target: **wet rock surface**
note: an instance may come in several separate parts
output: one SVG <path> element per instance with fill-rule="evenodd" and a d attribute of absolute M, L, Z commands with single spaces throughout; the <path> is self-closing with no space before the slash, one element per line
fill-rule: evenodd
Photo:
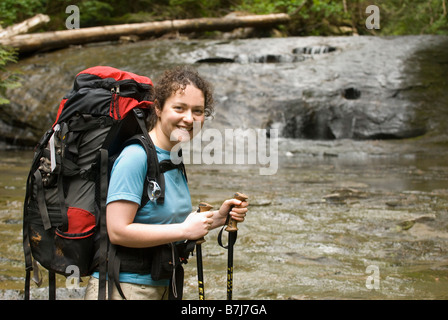
<path fill-rule="evenodd" d="M 96 65 L 108 65 L 149 76 L 154 79 L 166 68 L 178 64 L 194 64 L 215 86 L 217 105 L 217 112 L 213 126 L 220 128 L 239 126 L 243 128 L 277 128 L 284 137 L 312 139 L 380 139 L 416 137 L 426 133 L 443 131 L 446 118 L 444 103 L 448 99 L 446 87 L 448 36 L 408 36 L 387 38 L 373 37 L 319 37 L 252 39 L 227 41 L 205 40 L 174 41 L 162 40 L 120 44 L 99 45 L 68 49 L 38 55 L 21 60 L 18 65 L 22 72 L 22 87 L 7 92 L 12 104 L 4 106 L 0 123 L 0 132 L 3 147 L 14 145 L 34 145 L 46 129 L 53 123 L 59 102 L 72 85 L 74 76 L 83 69 Z"/>

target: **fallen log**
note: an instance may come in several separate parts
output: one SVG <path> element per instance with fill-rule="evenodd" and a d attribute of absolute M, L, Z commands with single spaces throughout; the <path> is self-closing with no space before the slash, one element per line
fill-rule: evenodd
<path fill-rule="evenodd" d="M 76 45 L 104 41 L 110 41 L 117 40 L 122 36 L 136 35 L 141 37 L 158 36 L 166 33 L 175 32 L 181 32 L 186 33 L 190 32 L 215 31 L 227 31 L 244 27 L 255 27 L 253 28 L 268 27 L 289 22 L 288 14 L 271 14 L 269 15 L 259 15 L 239 16 L 219 18 L 206 18 L 179 20 L 171 20 L 155 22 L 117 25 L 74 29 L 23 35 L 19 35 L 5 39 L 0 39 L 0 44 L 13 47 L 22 53 L 40 50 L 47 50 L 61 48 L 71 45 Z"/>
<path fill-rule="evenodd" d="M 29 32 L 44 24 L 48 23 L 50 21 L 50 17 L 46 15 L 42 14 L 38 14 L 33 17 L 23 21 L 23 22 L 10 26 L 0 31 L 0 38 L 9 38 L 20 34 L 24 34 Z"/>

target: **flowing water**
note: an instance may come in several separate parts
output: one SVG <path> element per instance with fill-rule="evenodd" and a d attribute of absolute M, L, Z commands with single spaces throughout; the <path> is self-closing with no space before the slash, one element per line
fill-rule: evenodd
<path fill-rule="evenodd" d="M 234 299 L 448 299 L 448 287 L 448 166 L 446 162 L 446 148 L 434 146 L 409 148 L 413 141 L 319 141 L 284 139 L 278 139 L 279 166 L 275 175 L 260 175 L 258 165 L 187 165 L 193 206 L 204 200 L 216 206 L 237 191 L 250 195 L 251 207 L 245 223 L 240 224 L 234 259 Z M 0 288 L 7 299 L 18 298 L 23 287 L 24 277 L 21 238 L 21 221 L 24 186 L 31 155 L 28 151 L 3 152 L 0 161 L 0 188 L 1 192 L 0 213 Z M 206 237 L 206 242 L 203 246 L 206 299 L 226 299 L 226 266 L 227 252 L 217 244 L 218 230 L 213 230 Z M 186 267 L 184 295 L 186 299 L 197 299 L 196 261 L 193 255 Z M 66 287 L 65 278 L 59 277 L 59 287 Z M 70 299 L 70 288 L 61 296 Z"/>
<path fill-rule="evenodd" d="M 144 41 L 125 45 L 107 44 L 67 49 L 28 57 L 18 63 L 24 80 L 22 87 L 11 91 L 11 105 L 6 114 L 19 116 L 10 127 L 0 120 L 2 133 L 11 137 L 0 141 L 23 141 L 30 146 L 53 121 L 59 100 L 70 87 L 75 73 L 93 65 L 109 65 L 154 77 L 171 65 L 204 62 L 195 66 L 214 83 L 217 103 L 217 114 L 212 126 L 221 129 L 234 128 L 264 128 L 270 120 L 272 128 L 289 128 L 281 138 L 272 137 L 267 143 L 278 143 L 278 152 L 269 155 L 279 159 L 273 175 L 261 175 L 259 164 L 187 164 L 193 208 L 202 200 L 217 206 L 236 192 L 243 192 L 250 197 L 250 210 L 245 223 L 240 224 L 234 262 L 234 299 L 448 299 L 448 177 L 446 123 L 446 37 L 401 37 L 394 39 L 368 37 L 256 39 L 243 41 Z M 17 299 L 22 297 L 24 278 L 21 227 L 25 182 L 32 156 L 31 151 L 0 151 L 0 299 Z M 203 249 L 206 299 L 226 299 L 226 251 L 217 245 L 218 229 L 208 234 Z M 299 138 L 350 137 L 349 133 L 356 130 L 378 137 L 400 137 L 421 134 L 421 121 L 425 122 L 425 137 L 399 140 L 304 140 Z M 197 299 L 196 261 L 193 256 L 186 267 L 184 294 L 186 299 Z M 290 55 L 293 49 L 324 44 L 335 46 L 337 50 L 324 57 L 305 57 Z M 317 108 L 302 132 L 297 129 L 307 108 Z M 81 298 L 82 290 L 66 289 L 59 292 L 60 298 Z M 32 287 L 35 298 L 45 298 L 45 290 Z M 58 288 L 68 287 L 64 277 L 58 277 Z M 416 55 L 415 50 L 420 47 L 432 49 Z M 258 140 L 258 145 L 246 144 L 253 151 L 262 146 Z M 418 122 L 410 116 L 416 114 Z"/>

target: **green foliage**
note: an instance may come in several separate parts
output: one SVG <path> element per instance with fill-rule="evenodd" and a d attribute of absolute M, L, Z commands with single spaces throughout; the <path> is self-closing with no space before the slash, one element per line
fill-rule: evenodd
<path fill-rule="evenodd" d="M 3 104 L 9 103 L 9 100 L 5 97 L 5 93 L 8 88 L 14 88 L 20 85 L 18 81 L 18 74 L 14 72 L 11 72 L 6 69 L 7 64 L 16 62 L 17 60 L 16 52 L 12 49 L 0 46 L 0 105 Z"/>
<path fill-rule="evenodd" d="M 3 27 L 8 26 L 13 24 L 24 20 L 34 15 L 39 12 L 43 12 L 44 1 L 38 0 L 0 0 L 0 23 Z"/>
<path fill-rule="evenodd" d="M 110 3 L 103 1 L 99 1 L 94 0 L 90 1 L 84 1 L 79 4 L 79 9 L 82 14 L 81 27 L 94 26 L 98 24 L 98 21 L 103 21 L 102 25 L 103 24 L 107 24 L 111 17 L 114 10 L 114 7 Z"/>
<path fill-rule="evenodd" d="M 391 0 L 386 2 L 381 6 L 382 20 L 382 25 L 383 33 L 392 35 L 413 34 L 448 34 L 448 26 L 447 5 L 446 0 L 416 0 L 412 1 L 396 0 Z"/>
<path fill-rule="evenodd" d="M 284 8 L 280 8 L 280 2 L 283 4 L 283 2 L 292 2 L 294 1 L 275 1 L 255 0 L 242 0 L 240 4 L 233 7 L 236 11 L 248 12 L 256 14 L 266 14 L 280 12 L 284 12 Z"/>
<path fill-rule="evenodd" d="M 348 27 L 360 34 L 397 35 L 420 34 L 448 34 L 447 0 L 370 0 L 251 0 L 240 0 L 232 9 L 259 14 L 282 12 L 289 13 L 293 19 L 287 29 L 289 35 L 325 35 L 338 34 L 343 27 Z M 369 15 L 365 12 L 368 5 L 377 5 L 380 11 L 381 29 L 372 31 L 365 28 L 365 21 Z"/>
<path fill-rule="evenodd" d="M 235 10 L 259 14 L 280 13 L 282 12 L 290 15 L 292 20 L 286 31 L 291 35 L 320 35 L 331 34 L 327 27 L 332 24 L 340 25 L 341 23 L 346 24 L 345 20 L 349 18 L 349 13 L 344 11 L 343 1 L 319 0 L 279 0 L 275 1 L 261 0 L 241 0 L 239 5 L 233 6 Z"/>
<path fill-rule="evenodd" d="M 447 0 L 142 0 L 136 1 L 128 0 L 0 0 L 0 22 L 4 27 L 24 20 L 38 13 L 43 13 L 51 16 L 51 21 L 45 26 L 45 30 L 59 30 L 65 28 L 65 21 L 68 16 L 64 9 L 69 5 L 75 4 L 80 8 L 81 27 L 100 25 L 149 21 L 157 20 L 223 16 L 233 11 L 256 14 L 287 13 L 291 16 L 291 23 L 282 29 L 286 35 L 326 35 L 343 34 L 348 31 L 364 34 L 393 35 L 422 34 L 448 34 Z M 369 30 L 364 26 L 368 15 L 365 11 L 368 5 L 377 5 L 380 10 L 381 30 Z"/>
<path fill-rule="evenodd" d="M 179 8 L 178 17 L 199 17 L 208 16 L 212 15 L 213 10 L 219 8 L 220 4 L 220 0 L 170 0 L 168 5 L 172 8 Z"/>

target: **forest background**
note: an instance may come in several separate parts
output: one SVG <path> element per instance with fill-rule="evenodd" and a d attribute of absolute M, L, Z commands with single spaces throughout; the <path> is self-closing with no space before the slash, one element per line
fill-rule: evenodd
<path fill-rule="evenodd" d="M 447 0 L 280 0 L 111 0 L 107 1 L 89 0 L 0 0 L 0 27 L 5 28 L 40 13 L 48 15 L 51 21 L 33 32 L 64 30 L 67 17 L 66 6 L 77 5 L 80 12 L 81 28 L 86 27 L 177 19 L 184 19 L 214 17 L 221 17 L 231 13 L 238 14 L 255 14 L 288 13 L 292 19 L 289 24 L 277 27 L 275 36 L 327 36 L 357 34 L 386 36 L 420 34 L 437 34 L 448 35 Z M 17 55 L 13 49 L 0 46 L 0 104 L 8 102 L 4 95 L 6 88 L 18 85 L 15 76 L 6 71 L 5 66 L 17 60 Z M 380 11 L 380 29 L 369 29 L 364 26 L 368 14 L 365 9 L 370 5 L 376 5 Z M 219 32 L 205 32 L 199 37 L 219 37 Z"/>

